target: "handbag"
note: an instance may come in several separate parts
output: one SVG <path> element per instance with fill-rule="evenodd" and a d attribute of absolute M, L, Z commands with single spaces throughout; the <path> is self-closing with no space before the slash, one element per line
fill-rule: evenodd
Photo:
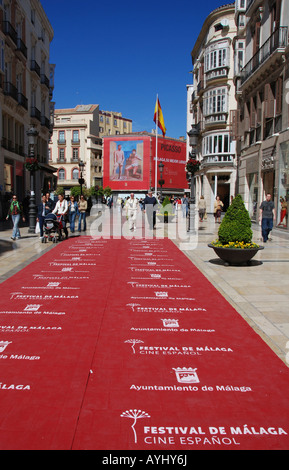
<path fill-rule="evenodd" d="M 36 223 L 35 232 L 36 234 L 40 233 L 40 226 L 39 222 Z"/>

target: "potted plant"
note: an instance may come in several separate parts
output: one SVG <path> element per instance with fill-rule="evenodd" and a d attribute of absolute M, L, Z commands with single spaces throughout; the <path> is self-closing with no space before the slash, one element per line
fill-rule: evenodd
<path fill-rule="evenodd" d="M 215 253 L 227 264 L 241 264 L 246 263 L 248 264 L 258 251 L 264 248 L 264 247 L 252 242 L 253 233 L 251 229 L 251 219 L 242 199 L 241 195 L 237 195 L 232 202 L 227 211 L 218 231 L 218 239 L 210 244 L 208 246 L 214 249 Z"/>
<path fill-rule="evenodd" d="M 158 219 L 162 222 L 165 223 L 167 223 L 173 219 L 174 217 L 173 207 L 168 196 L 166 196 L 160 207 L 159 211 L 157 214 Z"/>

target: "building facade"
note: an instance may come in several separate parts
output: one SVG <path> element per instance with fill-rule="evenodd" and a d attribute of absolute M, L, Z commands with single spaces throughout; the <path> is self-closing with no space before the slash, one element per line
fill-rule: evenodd
<path fill-rule="evenodd" d="M 129 134 L 132 132 L 132 120 L 122 117 L 122 113 L 118 112 L 105 111 L 99 110 L 99 133 L 100 137 L 112 135 L 116 135 Z"/>
<path fill-rule="evenodd" d="M 231 197 L 235 196 L 237 171 L 236 148 L 236 142 L 231 133 L 230 111 L 237 108 L 234 80 L 234 40 L 237 30 L 235 22 L 235 3 L 216 8 L 206 19 L 192 51 L 193 77 L 193 85 L 187 86 L 188 130 L 191 124 L 197 127 L 199 134 L 199 144 L 197 150 L 197 157 L 201 162 L 200 171 L 195 175 L 196 201 L 202 194 L 207 202 L 207 212 L 213 212 L 214 202 L 217 194 L 227 208 L 229 204 Z"/>
<path fill-rule="evenodd" d="M 72 109 L 56 109 L 54 115 L 54 124 L 53 133 L 49 145 L 49 161 L 51 165 L 57 169 L 57 176 L 58 186 L 63 187 L 68 193 L 73 186 L 78 186 L 80 174 L 79 164 L 81 160 L 85 164 L 83 175 L 85 182 L 85 186 L 89 188 L 96 185 L 102 185 L 102 141 L 99 135 L 99 105 L 79 105 Z"/>
<path fill-rule="evenodd" d="M 31 191 L 29 173 L 24 167 L 25 159 L 28 155 L 28 142 L 27 131 L 32 127 L 37 131 L 38 136 L 34 154 L 38 159 L 41 170 L 36 172 L 36 196 L 39 201 L 41 192 L 53 184 L 53 170 L 48 163 L 48 145 L 51 129 L 51 103 L 53 91 L 53 82 L 54 66 L 49 63 L 49 56 L 50 44 L 53 38 L 53 29 L 39 1 L 33 0 L 0 0 L 0 109 L 1 123 L 0 130 L 1 136 L 0 159 L 0 217 L 5 216 L 9 200 L 13 191 L 21 201 Z"/>
<path fill-rule="evenodd" d="M 235 80 L 238 105 L 234 118 L 233 132 L 238 142 L 239 174 L 239 190 L 246 204 L 253 221 L 258 219 L 259 207 L 266 194 L 270 192 L 277 208 L 277 226 L 280 222 L 281 206 L 281 198 L 289 198 L 289 98 L 288 94 L 289 82 L 289 49 L 288 42 L 289 4 L 287 0 L 236 0 L 236 24 L 240 17 L 244 17 L 245 26 L 238 30 L 237 43 L 243 44 L 245 51 L 245 59 L 244 66 L 237 72 Z M 282 228 L 288 229 L 288 220 L 287 216 L 282 222 Z"/>

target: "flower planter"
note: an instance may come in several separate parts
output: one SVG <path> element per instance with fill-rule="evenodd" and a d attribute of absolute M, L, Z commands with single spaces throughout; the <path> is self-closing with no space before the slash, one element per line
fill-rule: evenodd
<path fill-rule="evenodd" d="M 175 217 L 175 215 L 165 214 L 157 214 L 157 216 L 158 220 L 162 223 L 168 223 L 173 221 Z"/>
<path fill-rule="evenodd" d="M 245 263 L 249 264 L 251 259 L 255 256 L 258 251 L 264 249 L 263 245 L 258 247 L 252 248 L 246 248 L 242 249 L 240 248 L 236 248 L 218 247 L 208 243 L 209 248 L 213 248 L 218 257 L 223 260 L 226 264 L 231 265 L 240 265 Z"/>

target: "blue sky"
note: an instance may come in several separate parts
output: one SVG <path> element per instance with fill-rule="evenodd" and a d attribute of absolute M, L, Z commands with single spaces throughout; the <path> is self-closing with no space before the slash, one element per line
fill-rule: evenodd
<path fill-rule="evenodd" d="M 155 126 L 153 118 L 157 93 L 162 107 L 168 137 L 178 138 L 186 134 L 186 85 L 192 83 L 192 66 L 190 54 L 204 22 L 211 11 L 227 3 L 233 2 L 221 0 L 191 1 L 183 0 L 172 2 L 146 0 L 144 3 L 134 0 L 102 2 L 94 0 L 40 0 L 54 31 L 54 36 L 50 50 L 50 63 L 56 63 L 54 99 L 57 109 L 74 107 L 78 104 L 99 104 L 101 110 L 121 112 L 124 117 L 132 119 L 134 132 L 151 131 Z"/>

